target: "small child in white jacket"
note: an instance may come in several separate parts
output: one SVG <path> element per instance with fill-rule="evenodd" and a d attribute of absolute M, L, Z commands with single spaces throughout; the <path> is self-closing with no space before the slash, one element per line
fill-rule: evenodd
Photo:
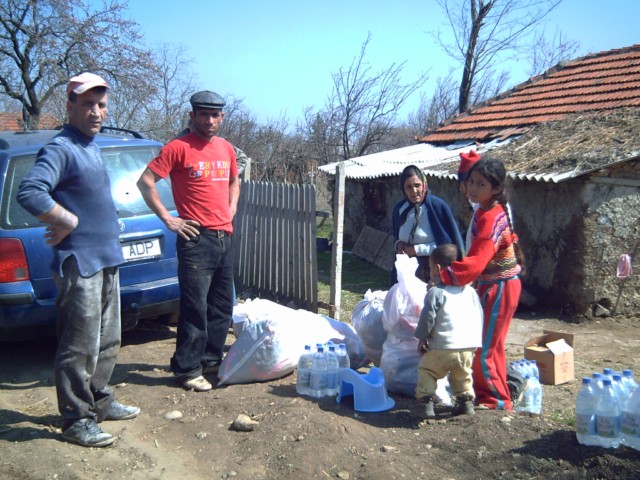
<path fill-rule="evenodd" d="M 475 397 L 473 389 L 471 366 L 476 349 L 481 346 L 483 311 L 477 293 L 471 285 L 459 286 L 446 286 L 441 283 L 440 270 L 448 266 L 457 259 L 457 247 L 452 244 L 443 244 L 436 248 L 430 256 L 430 277 L 433 285 L 427 292 L 425 301 L 414 336 L 419 339 L 418 351 L 422 356 L 418 368 L 418 378 L 415 395 L 417 399 L 424 401 L 424 418 L 435 418 L 433 398 L 437 387 L 437 381 L 448 375 L 448 379 L 452 393 L 456 398 L 457 405 L 454 414 L 474 414 L 473 402 Z"/>

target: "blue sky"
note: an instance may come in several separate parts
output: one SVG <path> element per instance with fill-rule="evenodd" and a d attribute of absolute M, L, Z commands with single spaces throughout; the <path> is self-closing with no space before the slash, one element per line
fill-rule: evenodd
<path fill-rule="evenodd" d="M 430 80 L 421 91 L 430 94 L 438 76 L 444 75 L 454 63 L 440 51 L 429 32 L 441 28 L 447 30 L 440 8 L 434 0 L 319 0 L 312 2 L 304 0 L 129 0 L 128 16 L 139 24 L 146 42 L 152 46 L 162 42 L 181 43 L 187 46 L 200 87 L 238 98 L 262 121 L 285 116 L 291 121 L 299 117 L 306 106 L 320 108 L 332 90 L 332 75 L 341 67 L 348 67 L 370 32 L 371 38 L 365 58 L 375 72 L 406 61 L 403 71 L 403 81 L 411 82 L 428 69 Z M 547 32 L 552 33 L 559 27 L 568 38 L 581 42 L 577 56 L 640 43 L 637 24 L 640 14 L 640 2 L 635 0 L 566 0 L 551 15 L 546 25 Z M 512 84 L 526 80 L 522 65 L 512 65 Z M 420 94 L 416 93 L 402 113 L 406 114 L 417 109 Z"/>

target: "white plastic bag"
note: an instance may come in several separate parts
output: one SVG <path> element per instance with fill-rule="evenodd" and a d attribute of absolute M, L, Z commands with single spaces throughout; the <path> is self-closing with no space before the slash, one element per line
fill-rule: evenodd
<path fill-rule="evenodd" d="M 422 310 L 427 289 L 427 285 L 414 275 L 419 263 L 416 258 L 403 254 L 398 256 L 395 264 L 398 275 L 398 282 L 392 286 L 385 297 L 383 309 L 383 325 L 388 334 L 402 338 L 415 340 L 414 333 Z"/>
<path fill-rule="evenodd" d="M 384 300 L 388 291 L 377 291 L 373 292 L 369 289 L 364 295 L 364 299 L 355 306 L 351 316 L 351 323 L 356 331 L 365 349 L 368 356 L 377 368 L 380 364 L 384 342 L 387 337 L 387 333 L 384 328 L 382 321 Z"/>
<path fill-rule="evenodd" d="M 382 322 L 387 333 L 387 337 L 384 343 L 380 366 L 384 373 L 386 386 L 389 391 L 399 393 L 413 397 L 417 383 L 417 368 L 421 357 L 417 351 L 418 341 L 414 334 L 424 302 L 427 288 L 426 284 L 415 276 L 418 263 L 416 258 L 411 258 L 403 254 L 398 256 L 395 264 L 398 275 L 398 283 L 394 284 L 388 292 L 384 301 Z"/>
<path fill-rule="evenodd" d="M 355 330 L 348 324 L 304 310 L 294 310 L 267 300 L 257 299 L 234 307 L 234 332 L 240 332 L 220 366 L 218 385 L 272 380 L 291 373 L 296 367 L 305 345 L 310 344 L 333 342 L 346 344 L 352 367 L 356 369 L 369 362 L 366 352 Z"/>

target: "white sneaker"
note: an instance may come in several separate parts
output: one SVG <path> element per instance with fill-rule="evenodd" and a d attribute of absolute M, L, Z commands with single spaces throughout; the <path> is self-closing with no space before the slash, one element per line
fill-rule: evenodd
<path fill-rule="evenodd" d="M 193 389 L 194 391 L 201 392 L 208 391 L 212 389 L 211 383 L 206 380 L 203 376 L 199 376 L 199 377 L 192 379 L 184 381 L 182 384 L 185 388 L 189 390 Z"/>

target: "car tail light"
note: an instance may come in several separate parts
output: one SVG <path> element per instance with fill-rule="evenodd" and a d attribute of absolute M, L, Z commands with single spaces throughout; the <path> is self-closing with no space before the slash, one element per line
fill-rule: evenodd
<path fill-rule="evenodd" d="M 29 271 L 25 252 L 22 243 L 19 239 L 11 238 L 0 239 L 0 283 L 4 283 L 11 282 L 29 280 Z"/>

